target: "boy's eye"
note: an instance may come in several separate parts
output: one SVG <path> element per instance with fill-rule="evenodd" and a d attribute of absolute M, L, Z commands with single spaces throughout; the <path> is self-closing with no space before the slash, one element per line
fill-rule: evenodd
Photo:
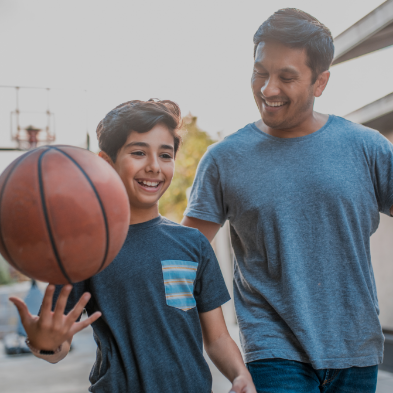
<path fill-rule="evenodd" d="M 140 151 L 136 151 L 131 153 L 133 155 L 143 156 L 144 154 L 145 156 L 144 152 Z"/>
<path fill-rule="evenodd" d="M 172 156 L 166 153 L 165 153 L 160 156 L 163 158 L 168 159 L 172 159 Z"/>

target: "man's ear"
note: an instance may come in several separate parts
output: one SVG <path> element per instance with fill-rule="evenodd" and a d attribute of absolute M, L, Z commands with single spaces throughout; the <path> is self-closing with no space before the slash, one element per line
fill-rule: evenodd
<path fill-rule="evenodd" d="M 330 71 L 327 70 L 327 71 L 322 72 L 318 77 L 314 85 L 314 96 L 316 97 L 320 97 L 325 89 L 330 77 Z"/>
<path fill-rule="evenodd" d="M 100 151 L 98 155 L 107 162 L 113 167 L 114 167 L 114 164 L 112 160 L 108 154 L 103 151 Z"/>

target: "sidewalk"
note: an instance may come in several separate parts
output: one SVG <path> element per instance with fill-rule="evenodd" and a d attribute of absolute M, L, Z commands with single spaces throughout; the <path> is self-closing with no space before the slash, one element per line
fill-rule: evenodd
<path fill-rule="evenodd" d="M 96 345 L 93 339 L 91 328 L 89 327 L 75 336 L 73 342 L 74 348 L 64 360 L 55 365 L 37 359 L 32 355 L 13 357 L 6 356 L 0 341 L 0 371 L 1 393 L 87 393 L 89 384 L 88 377 L 95 358 Z M 214 393 L 228 393 L 230 389 L 231 385 L 220 373 L 211 362 L 207 359 L 213 375 L 213 389 Z M 393 393 L 393 374 L 380 370 L 378 380 L 377 393 Z M 239 345 L 237 326 L 229 326 L 229 330 L 231 335 Z"/>

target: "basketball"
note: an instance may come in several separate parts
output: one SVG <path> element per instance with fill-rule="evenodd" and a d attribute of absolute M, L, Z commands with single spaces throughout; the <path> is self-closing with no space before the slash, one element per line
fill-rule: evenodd
<path fill-rule="evenodd" d="M 64 284 L 82 281 L 98 273 L 110 264 L 120 250 L 127 235 L 130 217 L 129 201 L 124 185 L 114 169 L 105 161 L 90 151 L 72 146 L 54 145 L 41 147 L 26 153 L 11 163 L 0 176 L 0 251 L 3 256 L 12 266 L 31 278 L 54 284 Z"/>

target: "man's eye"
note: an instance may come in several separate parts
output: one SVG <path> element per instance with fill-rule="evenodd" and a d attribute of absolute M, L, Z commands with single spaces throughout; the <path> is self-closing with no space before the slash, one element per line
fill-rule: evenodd
<path fill-rule="evenodd" d="M 293 78 L 280 78 L 285 82 L 289 82 L 293 80 Z"/>
<path fill-rule="evenodd" d="M 268 78 L 268 74 L 264 73 L 258 73 L 257 71 L 257 75 L 262 78 Z"/>
<path fill-rule="evenodd" d="M 137 151 L 135 152 L 130 153 L 133 155 L 141 156 L 145 155 L 144 152 L 140 151 Z"/>

